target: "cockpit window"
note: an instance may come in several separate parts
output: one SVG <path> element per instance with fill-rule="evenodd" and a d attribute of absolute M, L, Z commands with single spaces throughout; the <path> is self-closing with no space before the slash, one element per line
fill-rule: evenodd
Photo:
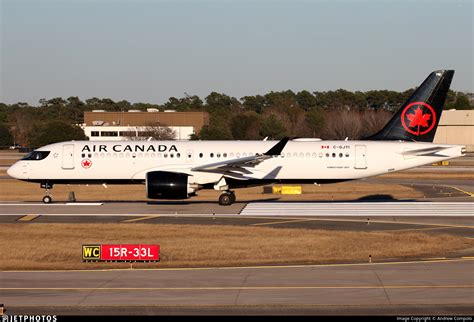
<path fill-rule="evenodd" d="M 46 158 L 50 153 L 50 151 L 34 151 L 28 154 L 20 160 L 34 160 L 34 161 L 38 160 L 42 160 Z"/>

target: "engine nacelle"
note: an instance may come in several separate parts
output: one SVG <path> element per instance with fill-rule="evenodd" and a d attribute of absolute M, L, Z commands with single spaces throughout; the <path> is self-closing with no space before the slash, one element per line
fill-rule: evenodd
<path fill-rule="evenodd" d="M 190 188 L 188 181 L 190 175 L 183 173 L 172 172 L 162 171 L 153 171 L 146 174 L 146 182 L 147 198 L 152 199 L 185 199 L 189 197 L 189 194 L 194 192 L 194 190 Z"/>

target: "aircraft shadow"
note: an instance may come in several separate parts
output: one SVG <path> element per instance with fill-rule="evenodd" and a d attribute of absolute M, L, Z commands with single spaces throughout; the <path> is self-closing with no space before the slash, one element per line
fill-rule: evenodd
<path fill-rule="evenodd" d="M 339 200 L 281 200 L 280 197 L 271 197 L 263 199 L 253 200 L 237 200 L 236 203 L 264 203 L 268 202 L 285 203 L 340 203 L 355 202 L 353 203 L 362 202 L 409 202 L 418 201 L 415 199 L 405 199 L 401 200 L 395 198 L 391 195 L 387 194 L 374 194 L 355 199 Z M 217 201 L 211 200 L 194 200 L 163 200 L 155 201 L 133 200 L 102 200 L 96 202 L 111 203 L 132 203 L 152 205 L 177 205 L 210 204 L 217 204 Z"/>

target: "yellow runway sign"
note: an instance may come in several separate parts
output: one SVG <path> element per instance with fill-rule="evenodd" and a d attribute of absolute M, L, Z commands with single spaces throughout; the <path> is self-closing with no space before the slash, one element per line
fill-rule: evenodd
<path fill-rule="evenodd" d="M 82 259 L 86 261 L 87 260 L 94 260 L 96 261 L 101 259 L 101 249 L 100 245 L 82 245 Z"/>

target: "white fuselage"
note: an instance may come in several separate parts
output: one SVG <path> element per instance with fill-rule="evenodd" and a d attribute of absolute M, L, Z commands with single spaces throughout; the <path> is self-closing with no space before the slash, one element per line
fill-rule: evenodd
<path fill-rule="evenodd" d="M 84 182 L 89 181 L 99 183 L 128 182 L 144 182 L 147 173 L 153 171 L 162 171 L 179 172 L 189 174 L 189 183 L 199 185 L 217 183 L 223 176 L 240 180 L 276 180 L 312 180 L 316 183 L 328 180 L 345 180 L 358 179 L 406 169 L 462 156 L 464 152 L 464 146 L 394 141 L 328 141 L 303 139 L 288 141 L 280 155 L 261 162 L 240 178 L 220 173 L 193 171 L 195 167 L 264 153 L 275 145 L 278 141 L 123 141 L 119 142 L 87 141 L 74 141 L 51 144 L 36 150 L 49 152 L 48 156 L 41 160 L 19 160 L 8 171 L 9 175 L 18 179 L 39 182 Z M 439 152 L 422 154 L 409 152 L 433 148 L 440 148 Z"/>

